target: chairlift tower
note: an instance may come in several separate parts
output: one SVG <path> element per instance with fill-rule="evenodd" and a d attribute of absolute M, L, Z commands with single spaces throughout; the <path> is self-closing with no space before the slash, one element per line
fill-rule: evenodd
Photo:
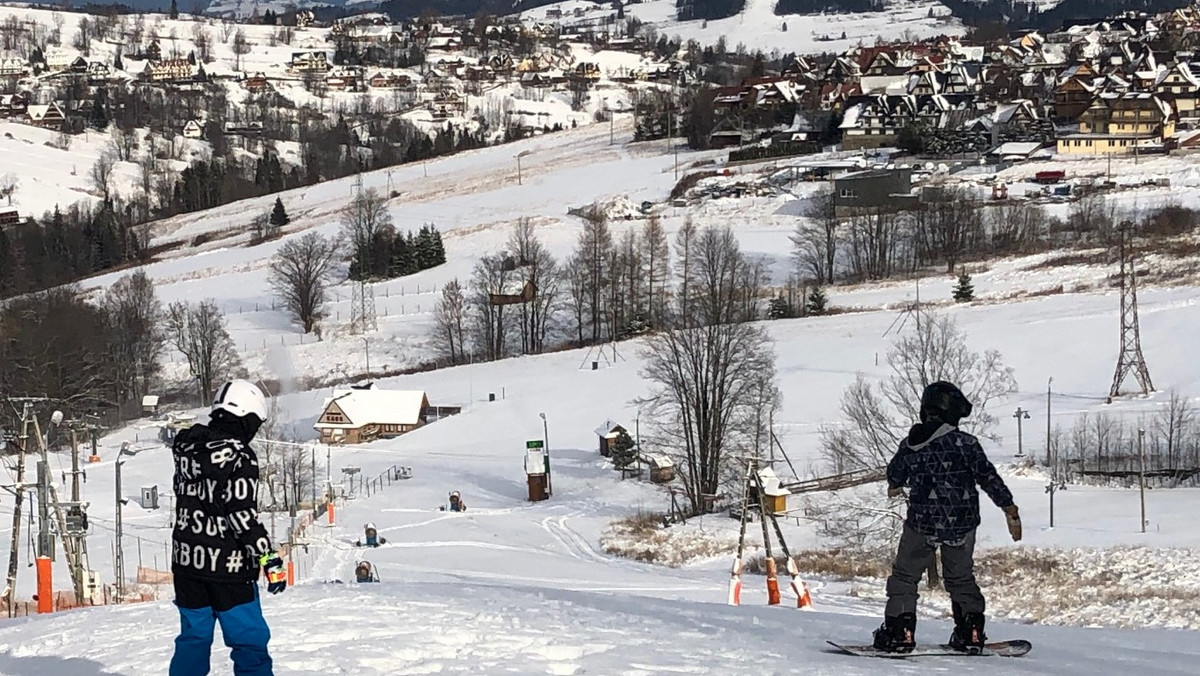
<path fill-rule="evenodd" d="M 369 330 L 377 330 L 377 319 L 373 289 L 364 278 L 352 284 L 351 333 L 364 333 Z"/>
<path fill-rule="evenodd" d="M 1120 396 L 1120 389 L 1126 377 L 1132 373 L 1141 389 L 1143 395 L 1155 390 L 1145 362 L 1140 340 L 1140 328 L 1137 303 L 1135 259 L 1132 244 L 1133 223 L 1126 221 L 1120 225 L 1120 243 L 1119 247 L 1120 265 L 1120 350 L 1108 401 Z"/>

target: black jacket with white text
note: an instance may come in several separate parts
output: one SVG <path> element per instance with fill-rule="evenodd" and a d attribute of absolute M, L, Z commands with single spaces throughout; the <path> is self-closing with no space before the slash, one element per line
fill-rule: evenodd
<path fill-rule="evenodd" d="M 175 469 L 173 485 L 176 498 L 172 548 L 172 571 L 175 575 L 224 582 L 254 581 L 260 574 L 259 558 L 271 549 L 270 537 L 258 518 L 257 503 L 259 468 L 256 453 L 245 443 L 200 424 L 177 433 L 173 446 Z"/>

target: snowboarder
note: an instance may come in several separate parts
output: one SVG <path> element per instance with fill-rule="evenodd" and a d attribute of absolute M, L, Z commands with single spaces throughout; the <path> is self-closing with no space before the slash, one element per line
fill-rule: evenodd
<path fill-rule="evenodd" d="M 267 416 L 266 398 L 258 387 L 247 380 L 232 380 L 220 388 L 211 409 L 210 422 L 179 431 L 172 445 L 175 467 L 173 486 L 177 503 L 174 518 L 172 568 L 177 606 L 181 616 L 181 629 L 169 668 L 169 676 L 206 676 L 209 672 L 214 626 L 219 621 L 225 644 L 230 648 L 235 676 L 272 676 L 272 661 L 267 649 L 270 633 L 261 609 L 257 579 L 264 572 L 270 594 L 280 593 L 287 587 L 286 572 L 257 513 L 259 467 L 255 452 L 249 445 Z"/>
<path fill-rule="evenodd" d="M 466 510 L 465 504 L 461 499 L 461 494 L 457 491 L 452 491 L 449 495 L 449 511 L 454 512 L 465 512 Z M 441 510 L 446 512 L 446 507 L 442 507 Z"/>
<path fill-rule="evenodd" d="M 900 498 L 908 487 L 907 516 L 890 577 L 886 580 L 887 600 L 884 624 L 873 634 L 875 649 L 906 653 L 914 649 L 919 579 L 932 562 L 936 549 L 941 548 L 944 584 L 950 595 L 955 626 L 949 642 L 955 650 L 978 651 L 985 642 L 984 625 L 985 599 L 974 577 L 973 560 L 976 530 L 980 522 L 978 484 L 1006 515 L 1008 529 L 1014 542 L 1021 540 L 1021 521 L 1013 496 L 982 449 L 977 438 L 957 428 L 960 420 L 970 415 L 973 407 L 959 388 L 943 380 L 926 386 L 920 403 L 920 423 L 913 426 L 886 469 L 889 497 Z"/>

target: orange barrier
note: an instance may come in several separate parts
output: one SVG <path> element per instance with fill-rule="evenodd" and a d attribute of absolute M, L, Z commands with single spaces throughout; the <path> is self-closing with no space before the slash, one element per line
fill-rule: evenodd
<path fill-rule="evenodd" d="M 52 576 L 51 559 L 46 556 L 38 556 L 36 560 L 37 592 L 37 611 L 40 615 L 53 612 L 54 598 L 52 587 Z"/>

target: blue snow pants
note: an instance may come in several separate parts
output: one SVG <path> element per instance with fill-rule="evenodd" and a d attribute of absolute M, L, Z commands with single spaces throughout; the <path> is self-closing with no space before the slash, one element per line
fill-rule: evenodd
<path fill-rule="evenodd" d="M 225 644 L 230 648 L 235 676 L 273 676 L 272 662 L 267 649 L 270 633 L 262 613 L 257 584 L 253 582 L 243 583 L 224 583 L 193 579 L 175 575 L 176 601 L 181 620 L 180 634 L 175 640 L 175 650 L 169 668 L 169 676 L 208 676 L 210 669 L 210 658 L 215 626 L 219 622 Z"/>

